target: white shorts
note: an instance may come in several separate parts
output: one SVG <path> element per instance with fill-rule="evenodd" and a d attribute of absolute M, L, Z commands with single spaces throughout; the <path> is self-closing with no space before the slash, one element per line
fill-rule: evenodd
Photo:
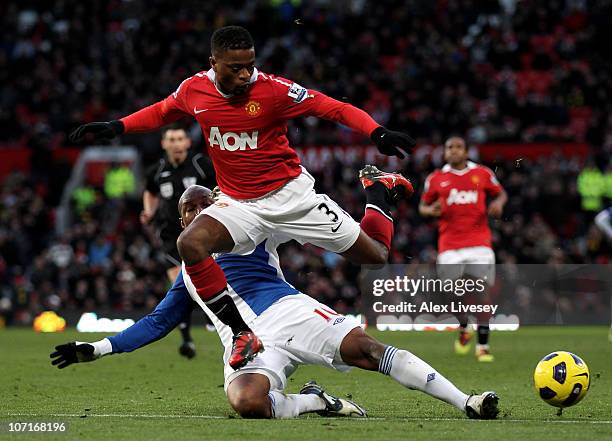
<path fill-rule="evenodd" d="M 284 390 L 287 385 L 287 378 L 301 365 L 319 365 L 345 372 L 351 368 L 343 362 L 340 356 L 340 345 L 347 334 L 361 325 L 358 321 L 339 314 L 306 294 L 297 294 L 281 298 L 259 316 L 250 324 L 253 331 L 263 342 L 265 351 L 257 355 L 255 359 L 239 370 L 234 370 L 226 363 L 224 369 L 225 391 L 231 382 L 240 375 L 256 373 L 264 375 L 269 379 L 271 390 Z M 226 353 L 224 359 L 228 360 L 230 348 L 226 347 Z"/>
<path fill-rule="evenodd" d="M 491 286 L 495 280 L 495 254 L 491 248 L 484 246 L 476 246 L 444 251 L 437 256 L 437 270 L 439 278 L 448 279 L 457 279 L 466 275 L 485 280 Z"/>
<path fill-rule="evenodd" d="M 324 194 L 317 194 L 314 190 L 314 178 L 303 168 L 301 174 L 287 183 L 279 189 L 260 198 L 252 200 L 236 200 L 222 193 L 215 204 L 201 212 L 219 221 L 227 228 L 235 243 L 233 254 L 247 254 L 253 251 L 257 245 L 271 235 L 282 237 L 286 241 L 293 239 L 302 244 L 309 243 L 336 253 L 341 253 L 349 249 L 356 241 L 360 232 L 360 225 L 335 202 Z"/>

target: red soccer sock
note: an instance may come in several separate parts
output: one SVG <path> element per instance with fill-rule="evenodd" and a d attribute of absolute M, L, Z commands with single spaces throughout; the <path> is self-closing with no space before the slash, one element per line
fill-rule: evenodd
<path fill-rule="evenodd" d="M 361 229 L 372 238 L 380 242 L 388 249 L 390 249 L 394 231 L 394 228 L 392 219 L 380 211 L 374 206 L 367 206 L 366 209 L 365 214 L 360 223 Z"/>
<path fill-rule="evenodd" d="M 225 276 L 219 265 L 215 262 L 213 258 L 209 256 L 203 260 L 191 266 L 186 266 L 186 271 L 195 287 L 198 294 L 205 302 L 210 300 L 227 288 L 227 282 Z"/>
<path fill-rule="evenodd" d="M 195 287 L 198 294 L 210 309 L 222 323 L 230 326 L 234 335 L 244 331 L 252 332 L 248 325 L 246 324 L 233 300 L 227 291 L 227 282 L 223 271 L 210 255 L 209 257 L 196 264 L 191 266 L 186 266 L 186 271 Z"/>

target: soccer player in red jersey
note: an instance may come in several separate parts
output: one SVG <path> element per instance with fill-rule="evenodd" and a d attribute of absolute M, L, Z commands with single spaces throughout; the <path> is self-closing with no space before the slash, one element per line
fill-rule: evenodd
<path fill-rule="evenodd" d="M 202 212 L 178 239 L 177 246 L 188 273 L 201 297 L 220 320 L 231 327 L 236 337 L 232 367 L 241 367 L 263 347 L 242 319 L 227 293 L 225 276 L 210 254 L 218 252 L 249 254 L 270 232 L 337 252 L 355 263 L 379 264 L 386 262 L 393 232 L 393 223 L 389 209 L 390 203 L 402 193 L 409 195 L 414 191 L 409 181 L 401 175 L 382 172 L 370 165 L 359 174 L 369 202 L 360 225 L 325 194 L 315 194 L 312 176 L 302 167 L 295 151 L 290 147 L 286 136 L 288 119 L 303 116 L 315 116 L 341 123 L 371 138 L 383 154 L 405 157 L 401 150 L 410 151 L 415 143 L 408 135 L 383 128 L 364 111 L 283 78 L 261 72 L 256 69 L 254 43 L 247 30 L 237 26 L 228 26 L 214 31 L 211 42 L 210 70 L 200 72 L 184 80 L 172 94 L 165 99 L 119 120 L 84 124 L 69 136 L 74 143 L 88 138 L 110 138 L 120 134 L 152 131 L 188 115 L 196 119 L 201 126 L 216 173 L 221 194 L 216 203 Z"/>
<path fill-rule="evenodd" d="M 468 151 L 465 141 L 459 137 L 450 137 L 445 144 L 444 157 L 447 163 L 441 170 L 436 170 L 427 177 L 419 208 L 420 215 L 439 217 L 438 264 L 438 273 L 446 278 L 458 278 L 464 276 L 485 279 L 490 286 L 495 280 L 495 255 L 491 246 L 491 234 L 488 224 L 488 216 L 499 218 L 507 201 L 507 195 L 491 170 L 468 160 Z M 478 343 L 476 347 L 476 355 L 479 361 L 488 362 L 494 359 L 489 349 L 489 328 L 488 323 L 478 323 Z M 467 316 L 460 318 L 460 333 L 454 347 L 457 353 L 463 355 L 468 352 L 472 334 L 467 329 Z M 487 206 L 486 197 L 493 198 Z"/>

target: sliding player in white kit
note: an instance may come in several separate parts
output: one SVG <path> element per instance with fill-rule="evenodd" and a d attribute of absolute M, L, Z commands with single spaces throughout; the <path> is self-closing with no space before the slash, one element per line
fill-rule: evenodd
<path fill-rule="evenodd" d="M 182 316 L 183 311 L 195 301 L 214 323 L 225 349 L 224 356 L 225 391 L 232 407 L 243 417 L 256 418 L 292 418 L 304 413 L 315 412 L 325 416 L 366 416 L 365 410 L 354 402 L 330 395 L 314 382 L 307 383 L 298 394 L 286 394 L 287 378 L 301 365 L 321 365 L 341 371 L 349 370 L 353 366 L 386 374 L 407 388 L 419 390 L 454 406 L 471 418 L 490 419 L 496 418 L 498 397 L 493 391 L 474 396 L 465 394 L 428 364 L 408 351 L 385 345 L 365 333 L 358 322 L 337 313 L 325 305 L 298 291 L 284 280 L 276 250 L 277 246 L 290 238 L 271 235 L 257 245 L 255 251 L 247 255 L 221 254 L 216 256 L 216 260 L 227 276 L 230 294 L 243 319 L 266 343 L 266 349 L 242 368 L 235 370 L 228 364 L 232 348 L 232 329 L 220 321 L 200 297 L 184 268 L 165 298 L 152 313 L 121 333 L 93 343 L 73 342 L 55 347 L 53 364 L 62 369 L 73 363 L 94 360 L 104 355 L 131 351 L 164 337 Z M 185 191 L 179 204 L 183 225 L 187 226 L 208 206 L 213 203 L 209 190 L 199 186 L 193 186 Z"/>

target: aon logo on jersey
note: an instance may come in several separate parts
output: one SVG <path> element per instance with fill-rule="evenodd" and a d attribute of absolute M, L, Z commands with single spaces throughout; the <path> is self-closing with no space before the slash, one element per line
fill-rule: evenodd
<path fill-rule="evenodd" d="M 478 192 L 473 190 L 469 191 L 459 191 L 456 189 L 451 189 L 450 193 L 447 199 L 447 205 L 449 206 L 453 204 L 463 205 L 468 204 L 476 204 L 478 200 Z"/>
<path fill-rule="evenodd" d="M 211 127 L 209 139 L 208 139 L 210 147 L 217 145 L 223 150 L 234 151 L 239 150 L 243 151 L 247 149 L 257 149 L 258 131 L 255 131 L 249 134 L 244 131 L 239 134 L 232 132 L 221 133 L 218 127 Z"/>

